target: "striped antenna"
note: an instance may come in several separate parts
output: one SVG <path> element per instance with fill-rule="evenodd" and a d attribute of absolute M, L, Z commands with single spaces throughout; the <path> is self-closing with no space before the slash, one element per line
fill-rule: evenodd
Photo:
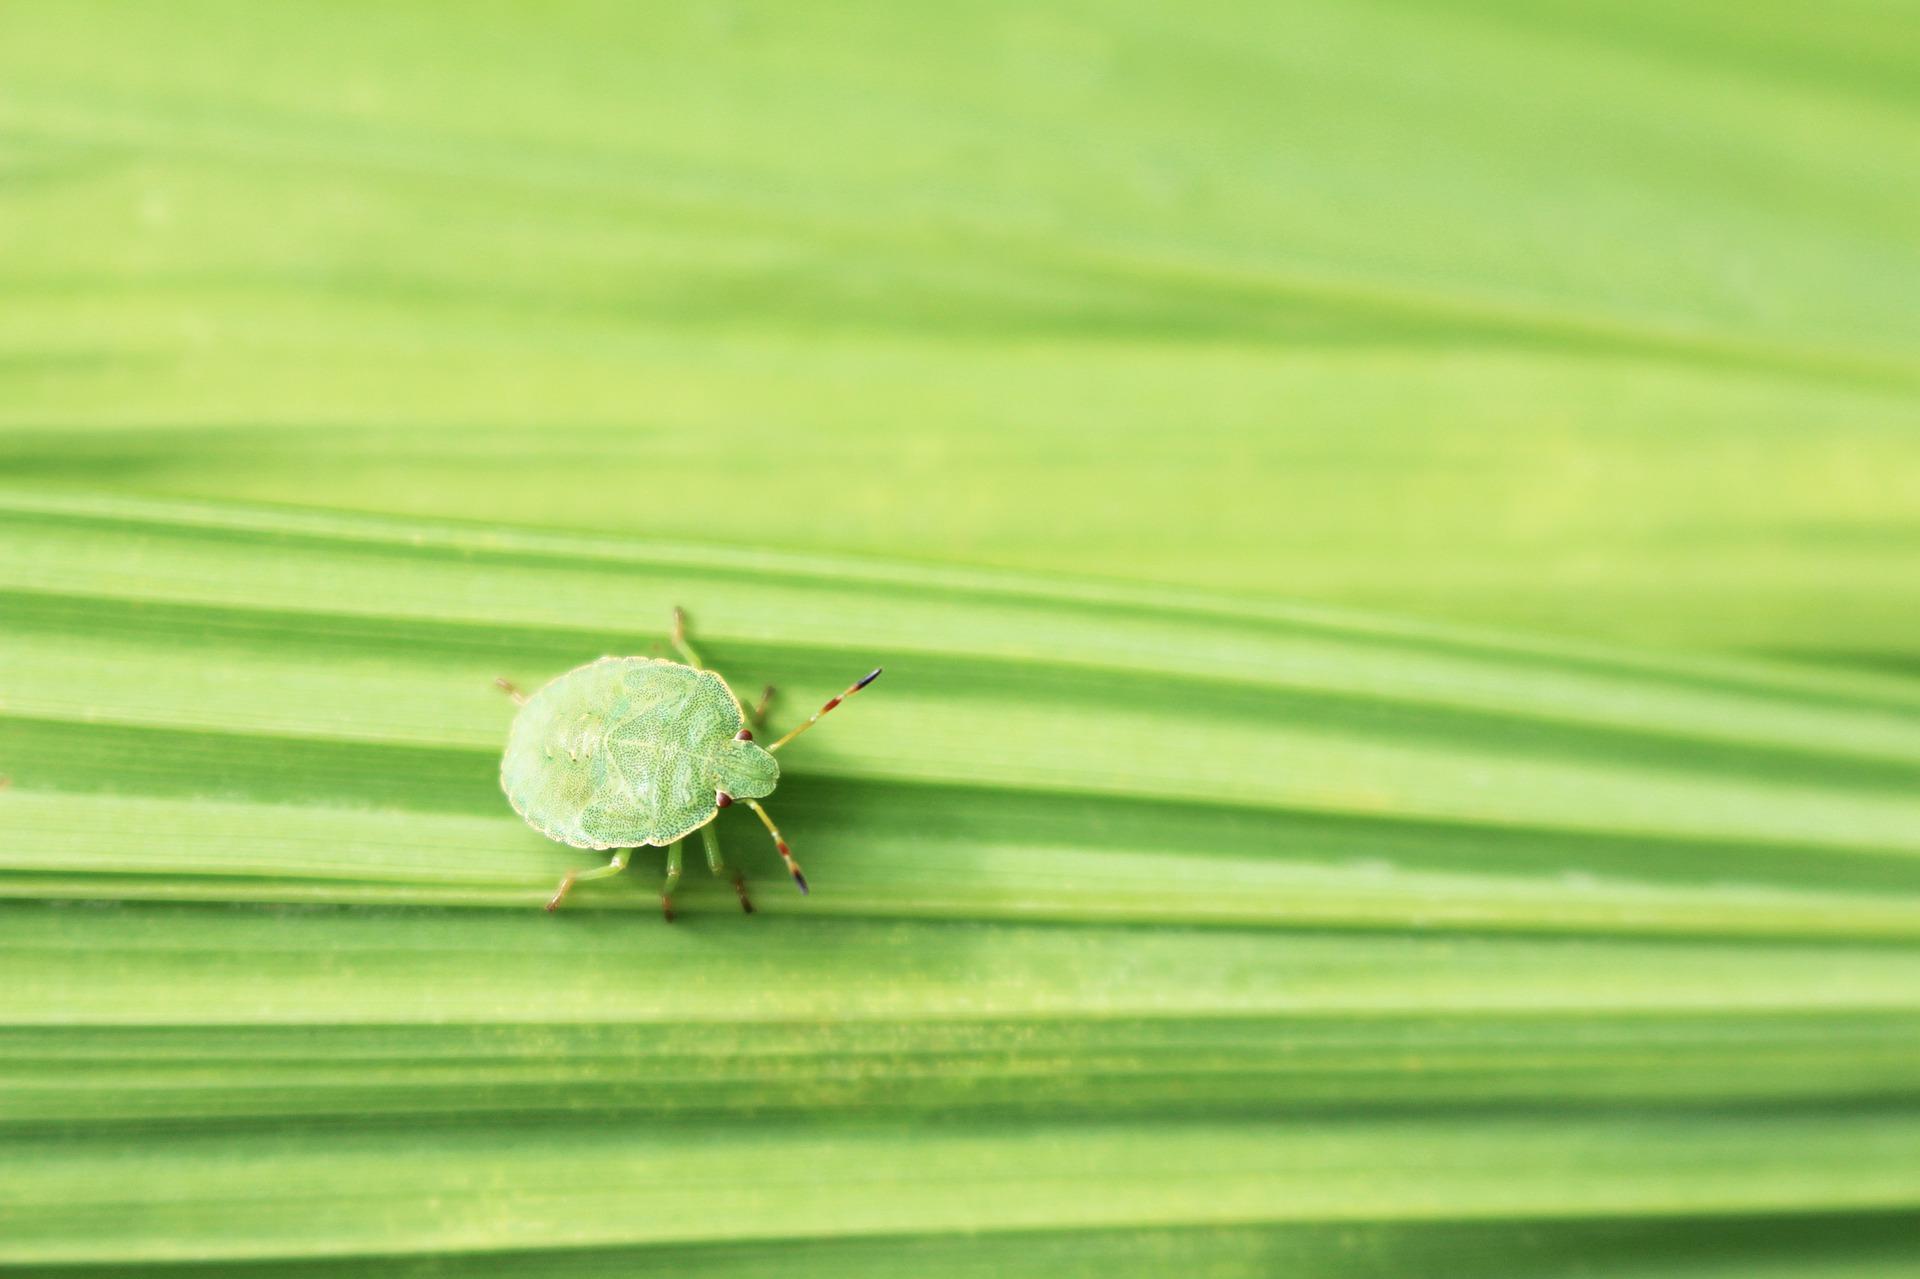
<path fill-rule="evenodd" d="M 770 752 L 775 752 L 809 729 L 827 713 L 851 698 L 877 679 L 882 673 L 882 668 L 876 668 L 845 690 L 825 703 L 823 707 L 802 724 L 785 735 L 766 748 Z"/>
<path fill-rule="evenodd" d="M 805 895 L 809 892 L 807 881 L 778 829 L 762 806 L 754 799 L 743 799 L 749 805 L 769 832 L 790 874 L 799 890 Z"/>

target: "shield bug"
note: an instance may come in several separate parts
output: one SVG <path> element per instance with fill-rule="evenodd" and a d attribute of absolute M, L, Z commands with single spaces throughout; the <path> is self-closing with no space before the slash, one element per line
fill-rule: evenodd
<path fill-rule="evenodd" d="M 753 911 L 742 874 L 726 865 L 711 823 L 720 809 L 744 801 L 766 828 L 800 892 L 808 892 L 807 881 L 778 829 L 758 800 L 774 792 L 780 773 L 774 754 L 881 675 L 878 667 L 835 697 L 805 722 L 764 748 L 755 741 L 749 722 L 760 724 L 774 689 L 768 688 L 751 714 L 719 673 L 706 668 L 686 639 L 684 613 L 675 609 L 671 643 L 683 661 L 652 657 L 605 657 L 561 675 L 529 697 L 503 678 L 496 683 L 519 705 L 501 764 L 501 786 L 514 810 L 539 833 L 571 847 L 613 852 L 608 864 L 565 874 L 545 907 L 553 912 L 577 883 L 624 871 L 636 846 L 668 848 L 661 900 L 664 917 L 673 920 L 672 895 L 682 872 L 683 840 L 698 830 L 711 872 L 732 882 L 744 912 Z"/>

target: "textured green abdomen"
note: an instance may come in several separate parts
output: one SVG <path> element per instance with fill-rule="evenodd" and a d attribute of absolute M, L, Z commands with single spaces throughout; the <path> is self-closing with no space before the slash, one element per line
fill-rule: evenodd
<path fill-rule="evenodd" d="M 577 847 L 600 849 L 672 843 L 711 819 L 717 810 L 715 790 L 724 788 L 741 798 L 769 795 L 779 774 L 773 758 L 753 743 L 734 740 L 743 723 L 738 706 L 718 675 L 660 659 L 608 657 L 571 671 L 545 686 L 521 709 L 512 727 L 501 770 L 502 787 L 516 811 L 546 836 Z"/>

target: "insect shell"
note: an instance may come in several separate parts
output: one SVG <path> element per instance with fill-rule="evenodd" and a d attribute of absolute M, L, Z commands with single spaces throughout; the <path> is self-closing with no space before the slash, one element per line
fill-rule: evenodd
<path fill-rule="evenodd" d="M 498 683 L 520 704 L 501 763 L 501 786 L 514 810 L 542 835 L 572 847 L 614 852 L 605 866 L 569 872 L 546 905 L 555 910 L 576 883 L 622 872 L 636 846 L 669 848 L 662 906 L 666 919 L 673 919 L 672 892 L 680 877 L 683 839 L 699 831 L 712 873 L 732 881 L 744 911 L 752 912 L 743 877 L 725 863 L 711 824 L 720 809 L 740 800 L 751 807 L 770 835 L 797 887 L 805 894 L 807 881 L 765 808 L 756 801 L 773 793 L 781 774 L 774 753 L 879 676 L 878 668 L 827 703 L 807 721 L 765 749 L 753 740 L 745 709 L 717 672 L 661 658 L 605 657 L 559 676 L 528 698 L 504 680 Z M 674 642 L 689 658 L 680 617 L 676 614 Z"/>
<path fill-rule="evenodd" d="M 520 711 L 511 729 L 501 772 L 502 785 L 513 808 L 542 835 L 574 847 L 597 850 L 673 844 L 709 822 L 726 802 L 770 796 L 779 779 L 778 763 L 745 729 L 744 714 L 720 675 L 663 659 L 607 657 L 562 675 L 537 692 Z"/>

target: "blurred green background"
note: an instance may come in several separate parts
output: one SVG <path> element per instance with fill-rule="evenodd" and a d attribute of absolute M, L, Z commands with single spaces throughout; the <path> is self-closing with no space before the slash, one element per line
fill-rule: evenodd
<path fill-rule="evenodd" d="M 1913 3 L 1073 3 L 0 3 L 0 1268 L 80 1279 L 688 1275 L 1746 1279 L 1920 1277 L 1920 47 Z M 774 807 L 816 887 L 794 895 L 750 818 L 720 823 L 762 906 L 749 920 L 698 870 L 661 926 L 655 852 L 550 918 L 536 909 L 576 858 L 515 820 L 494 783 L 510 708 L 491 686 L 658 645 L 671 605 L 686 604 L 707 657 L 789 722 L 878 661 L 888 678 L 794 750 Z"/>
<path fill-rule="evenodd" d="M 0 472 L 41 485 L 289 502 L 1071 571 L 1639 640 L 1911 666 L 1920 573 L 1919 165 L 1914 150 L 1920 24 L 1904 5 L 1686 4 L 697 4 L 102 4 L 12 0 L 0 16 Z"/>

